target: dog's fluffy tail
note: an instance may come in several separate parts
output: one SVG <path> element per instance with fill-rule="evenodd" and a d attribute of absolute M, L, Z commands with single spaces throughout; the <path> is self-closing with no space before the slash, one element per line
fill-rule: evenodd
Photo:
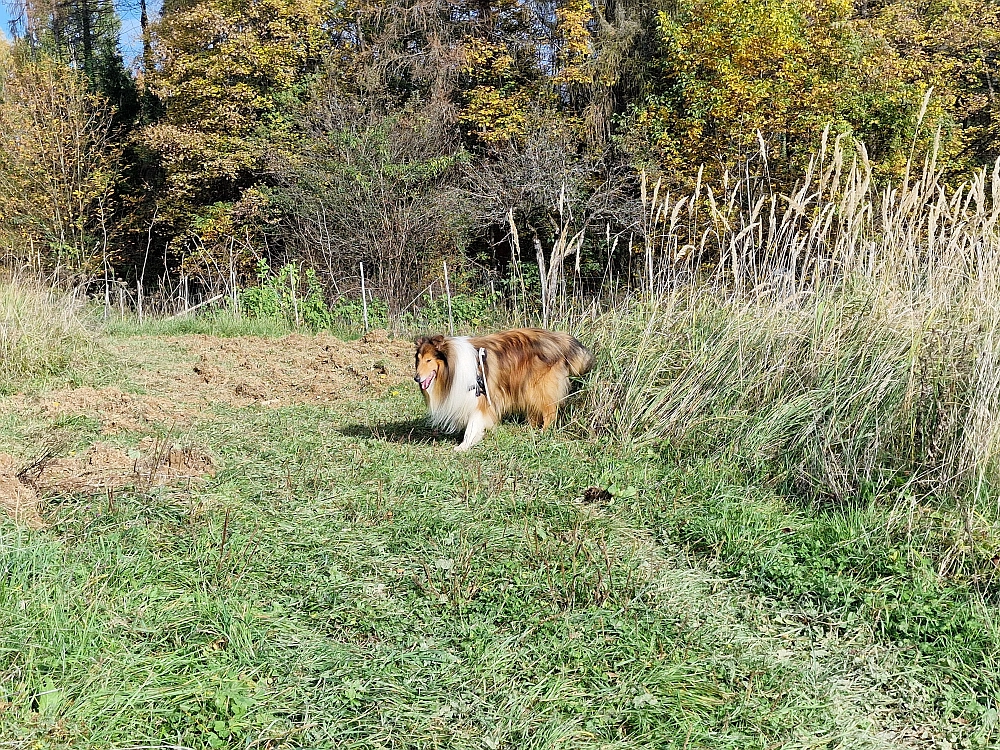
<path fill-rule="evenodd" d="M 594 362 L 594 358 L 591 352 L 580 342 L 572 336 L 567 336 L 568 340 L 565 345 L 564 355 L 567 363 L 569 376 L 573 377 L 585 375 L 592 369 Z"/>

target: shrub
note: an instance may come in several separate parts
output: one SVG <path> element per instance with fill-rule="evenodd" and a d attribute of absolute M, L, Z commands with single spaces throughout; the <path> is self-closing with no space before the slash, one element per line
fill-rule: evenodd
<path fill-rule="evenodd" d="M 258 263 L 258 285 L 241 291 L 241 303 L 246 314 L 253 318 L 274 320 L 283 319 L 295 326 L 303 325 L 314 330 L 328 329 L 331 323 L 331 312 L 327 305 L 315 272 L 311 269 L 302 269 L 296 264 L 287 264 L 274 275 L 265 260 L 261 259 Z"/>

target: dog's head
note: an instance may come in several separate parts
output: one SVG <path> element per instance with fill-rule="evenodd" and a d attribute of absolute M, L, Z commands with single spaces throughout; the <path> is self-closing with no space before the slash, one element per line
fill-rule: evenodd
<path fill-rule="evenodd" d="M 444 350 L 445 338 L 441 334 L 431 337 L 422 337 L 416 340 L 415 367 L 414 379 L 420 386 L 423 392 L 427 392 L 442 373 L 447 364 L 447 360 Z"/>

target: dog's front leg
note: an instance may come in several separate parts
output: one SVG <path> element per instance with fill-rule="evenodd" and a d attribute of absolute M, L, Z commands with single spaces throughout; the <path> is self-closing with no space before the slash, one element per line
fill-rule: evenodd
<path fill-rule="evenodd" d="M 455 451 L 462 452 L 466 451 L 481 441 L 488 425 L 482 414 L 477 410 L 470 419 L 465 430 L 463 442 L 455 448 Z"/>

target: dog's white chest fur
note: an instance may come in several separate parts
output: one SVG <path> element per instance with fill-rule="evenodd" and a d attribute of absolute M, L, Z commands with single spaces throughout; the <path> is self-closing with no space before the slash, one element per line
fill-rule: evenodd
<path fill-rule="evenodd" d="M 478 413 L 478 398 L 476 394 L 477 368 L 476 350 L 465 336 L 452 339 L 451 356 L 448 363 L 451 373 L 451 386 L 446 393 L 440 394 L 436 391 L 430 395 L 429 405 L 430 421 L 434 427 L 450 432 L 457 432 L 465 429 Z"/>

